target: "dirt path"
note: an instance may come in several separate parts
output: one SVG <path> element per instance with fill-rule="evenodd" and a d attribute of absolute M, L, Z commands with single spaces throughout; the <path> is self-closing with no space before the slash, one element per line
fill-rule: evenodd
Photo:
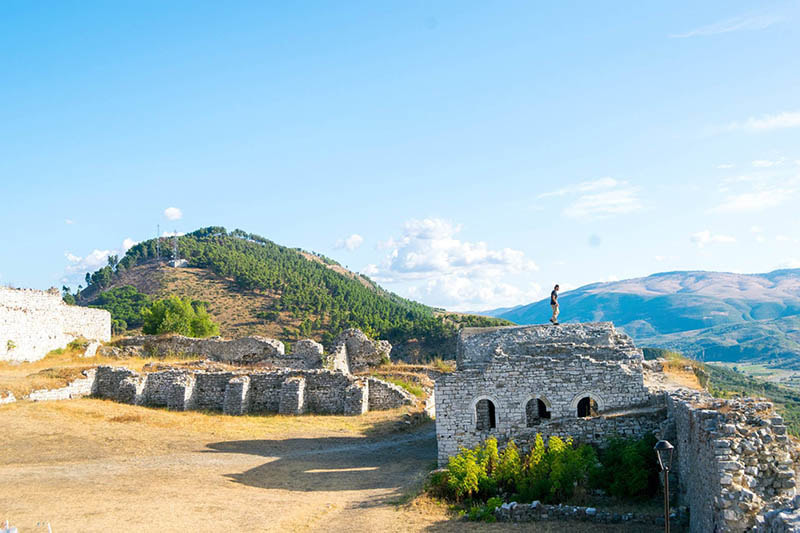
<path fill-rule="evenodd" d="M 565 531 L 566 524 L 498 525 L 473 524 L 449 519 L 445 507 L 426 501 L 409 505 L 395 504 L 435 465 L 436 445 L 432 424 L 397 433 L 399 413 L 369 414 L 364 417 L 233 417 L 198 413 L 176 413 L 93 400 L 33 404 L 25 402 L 0 407 L 0 521 L 7 519 L 22 532 L 43 531 L 48 521 L 55 532 L 276 531 L 497 531 L 509 529 L 532 531 Z M 569 531 L 623 531 L 619 527 L 606 528 L 570 523 Z"/>

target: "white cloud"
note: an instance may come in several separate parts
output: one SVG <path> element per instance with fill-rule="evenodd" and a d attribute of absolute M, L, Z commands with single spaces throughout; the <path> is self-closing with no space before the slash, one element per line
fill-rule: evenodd
<path fill-rule="evenodd" d="M 709 244 L 726 243 L 733 243 L 736 241 L 734 237 L 722 234 L 713 234 L 709 229 L 692 234 L 689 239 L 699 248 L 701 248 Z"/>
<path fill-rule="evenodd" d="M 776 269 L 795 269 L 800 268 L 800 259 L 796 258 L 791 258 L 777 266 Z"/>
<path fill-rule="evenodd" d="M 780 165 L 787 159 L 785 158 L 780 158 L 776 160 L 755 160 L 751 163 L 753 167 L 758 168 L 768 168 Z"/>
<path fill-rule="evenodd" d="M 684 38 L 715 35 L 739 31 L 748 31 L 762 30 L 782 20 L 780 16 L 764 14 L 765 15 L 749 15 L 733 17 L 704 26 L 695 29 L 684 33 L 668 35 L 671 38 Z"/>
<path fill-rule="evenodd" d="M 74 224 L 74 220 L 68 218 L 64 220 L 65 224 L 70 225 Z"/>
<path fill-rule="evenodd" d="M 758 132 L 767 131 L 776 129 L 800 127 L 800 111 L 794 111 L 792 112 L 784 112 L 772 115 L 763 115 L 760 117 L 751 117 L 742 122 L 733 122 L 728 125 L 726 129 L 730 131 L 743 130 L 741 131 Z"/>
<path fill-rule="evenodd" d="M 573 204 L 565 208 L 563 212 L 565 216 L 578 219 L 593 219 L 604 218 L 612 216 L 632 213 L 642 209 L 643 205 L 638 197 L 638 190 L 634 188 L 623 188 L 615 190 L 580 196 Z"/>
<path fill-rule="evenodd" d="M 434 218 L 420 220 L 410 220 L 405 223 L 402 236 L 384 241 L 380 246 L 388 252 L 382 265 L 368 265 L 364 272 L 370 275 L 376 275 L 376 280 L 383 283 L 404 285 L 402 291 L 410 297 L 422 299 L 433 304 L 459 310 L 488 308 L 521 303 L 530 297 L 532 291 L 539 291 L 538 286 L 521 289 L 508 281 L 510 275 L 536 271 L 538 266 L 521 251 L 509 248 L 493 249 L 485 242 L 470 242 L 457 238 L 462 227 L 446 220 Z"/>
<path fill-rule="evenodd" d="M 338 240 L 334 248 L 341 249 L 343 248 L 352 251 L 358 248 L 362 245 L 364 240 L 363 237 L 357 234 L 353 234 L 346 238 Z"/>
<path fill-rule="evenodd" d="M 736 165 L 729 163 L 723 163 L 725 164 L 720 164 L 715 167 L 718 169 L 727 169 L 732 168 Z"/>
<path fill-rule="evenodd" d="M 85 256 L 81 257 L 74 254 L 69 251 L 65 252 L 65 257 L 69 263 L 66 268 L 66 273 L 69 275 L 81 274 L 93 271 L 107 265 L 108 257 L 112 255 L 117 255 L 120 259 L 128 249 L 137 243 L 130 238 L 125 238 L 121 245 L 121 248 L 112 250 L 103 250 L 95 249 Z"/>
<path fill-rule="evenodd" d="M 163 214 L 166 218 L 170 220 L 178 220 L 182 218 L 183 214 L 179 208 L 175 207 L 169 207 L 164 210 Z"/>
<path fill-rule="evenodd" d="M 643 206 L 638 196 L 638 188 L 629 186 L 627 182 L 608 177 L 604 177 L 596 180 L 583 182 L 556 190 L 538 195 L 537 199 L 569 195 L 578 195 L 577 199 L 570 205 L 564 208 L 563 213 L 567 217 L 579 219 L 596 219 L 629 213 L 640 210 Z"/>
<path fill-rule="evenodd" d="M 568 194 L 581 193 L 593 191 L 606 188 L 612 188 L 623 184 L 612 178 L 608 177 L 604 177 L 596 180 L 586 181 L 570 186 L 553 191 L 540 194 L 536 197 L 539 199 L 555 196 L 563 196 Z"/>
<path fill-rule="evenodd" d="M 537 269 L 535 263 L 525 257 L 523 252 L 509 248 L 498 250 L 491 250 L 485 242 L 472 242 L 462 241 L 455 238 L 461 227 L 445 220 L 432 218 L 421 220 L 409 220 L 404 227 L 404 233 L 401 238 L 388 240 L 386 244 L 392 245 L 387 268 L 394 273 L 411 276 L 419 275 L 424 276 L 431 273 L 447 273 L 471 271 L 510 271 L 519 272 Z"/>
<path fill-rule="evenodd" d="M 780 205 L 789 199 L 795 190 L 776 188 L 765 189 L 728 196 L 722 203 L 710 209 L 710 213 L 722 213 L 755 212 L 760 211 Z"/>
<path fill-rule="evenodd" d="M 380 271 L 379 270 L 376 264 L 368 264 L 362 269 L 361 273 L 368 276 L 372 276 L 378 273 Z"/>

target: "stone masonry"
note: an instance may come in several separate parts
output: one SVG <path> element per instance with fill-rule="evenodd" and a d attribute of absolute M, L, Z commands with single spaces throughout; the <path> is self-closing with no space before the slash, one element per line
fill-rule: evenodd
<path fill-rule="evenodd" d="M 34 361 L 42 358 L 51 350 L 63 348 L 70 342 L 80 337 L 90 340 L 101 341 L 110 341 L 111 329 L 111 316 L 107 311 L 76 306 L 71 306 L 64 303 L 57 289 L 46 291 L 0 287 L 0 360 L 23 361 Z"/>
<path fill-rule="evenodd" d="M 800 461 L 800 450 L 787 434 L 786 427 L 770 402 L 758 399 L 715 400 L 706 392 L 683 389 L 648 390 L 644 387 L 642 356 L 628 337 L 615 331 L 611 323 L 495 328 L 472 328 L 464 330 L 459 339 L 457 371 L 436 380 L 436 424 L 440 466 L 462 446 L 473 447 L 492 435 L 503 445 L 512 438 L 524 451 L 538 432 L 545 438 L 555 435 L 600 445 L 610 436 L 640 437 L 651 432 L 672 442 L 676 446 L 672 469 L 678 480 L 678 506 L 688 506 L 691 532 L 800 532 L 800 497 L 796 493 L 795 465 Z M 508 503 L 499 514 L 500 519 L 540 519 L 540 514 L 525 507 L 519 513 Z M 660 372 L 663 366 L 655 360 L 647 364 L 649 372 Z"/>
<path fill-rule="evenodd" d="M 354 373 L 365 370 L 370 366 L 377 366 L 384 360 L 389 360 L 392 347 L 388 341 L 382 340 L 372 340 L 361 331 L 357 329 L 348 329 L 339 334 L 334 341 L 328 365 L 333 369 L 347 373 Z"/>
<path fill-rule="evenodd" d="M 456 372 L 440 377 L 435 384 L 436 422 L 440 466 L 461 447 L 473 447 L 492 435 L 502 443 L 512 438 L 524 448 L 526 438 L 539 433 L 545 436 L 584 433 L 589 442 L 602 440 L 608 430 L 617 427 L 624 433 L 635 432 L 637 427 L 654 428 L 657 424 L 646 420 L 655 416 L 650 407 L 650 395 L 643 383 L 642 355 L 628 336 L 616 331 L 611 323 L 567 324 L 560 326 L 534 326 L 487 328 L 465 328 L 459 335 Z M 638 420 L 618 418 L 619 412 L 639 407 Z M 601 418 L 578 418 L 579 409 L 591 407 Z"/>
<path fill-rule="evenodd" d="M 328 370 L 294 370 L 231 372 L 214 372 L 195 370 L 166 370 L 142 374 L 123 368 L 100 366 L 94 375 L 91 391 L 94 396 L 131 404 L 186 410 L 198 409 L 222 412 L 226 414 L 266 413 L 299 414 L 307 413 L 357 415 L 367 412 L 371 407 L 375 410 L 390 409 L 411 404 L 415 398 L 403 390 L 397 391 L 392 384 L 373 378 L 366 379 Z M 370 402 L 370 383 L 375 386 L 378 395 L 376 401 Z"/>

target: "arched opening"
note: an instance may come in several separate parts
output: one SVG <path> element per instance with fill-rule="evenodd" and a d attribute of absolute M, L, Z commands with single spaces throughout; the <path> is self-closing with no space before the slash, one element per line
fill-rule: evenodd
<path fill-rule="evenodd" d="M 598 412 L 598 406 L 596 401 L 590 397 L 587 396 L 580 399 L 577 405 L 577 417 L 586 417 L 597 416 Z"/>
<path fill-rule="evenodd" d="M 495 428 L 496 426 L 495 406 L 493 402 L 487 399 L 481 399 L 475 404 L 476 414 L 476 430 L 487 430 Z"/>
<path fill-rule="evenodd" d="M 547 410 L 547 406 L 543 400 L 538 398 L 528 400 L 526 407 L 526 424 L 528 428 L 539 424 L 542 419 L 548 419 L 551 417 L 551 413 Z"/>

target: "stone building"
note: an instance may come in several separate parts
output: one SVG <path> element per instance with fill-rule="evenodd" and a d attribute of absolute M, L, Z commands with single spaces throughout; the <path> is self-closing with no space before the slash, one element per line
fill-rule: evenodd
<path fill-rule="evenodd" d="M 664 417 L 657 412 L 664 409 L 649 407 L 650 395 L 643 382 L 642 355 L 628 336 L 615 330 L 611 322 L 554 326 L 531 326 L 488 328 L 466 328 L 458 335 L 457 372 L 443 376 L 435 382 L 436 426 L 440 465 L 461 448 L 474 446 L 493 435 L 502 443 L 511 438 L 523 445 L 536 434 L 570 436 L 589 442 L 601 441 L 608 433 L 633 434 L 655 429 Z"/>

